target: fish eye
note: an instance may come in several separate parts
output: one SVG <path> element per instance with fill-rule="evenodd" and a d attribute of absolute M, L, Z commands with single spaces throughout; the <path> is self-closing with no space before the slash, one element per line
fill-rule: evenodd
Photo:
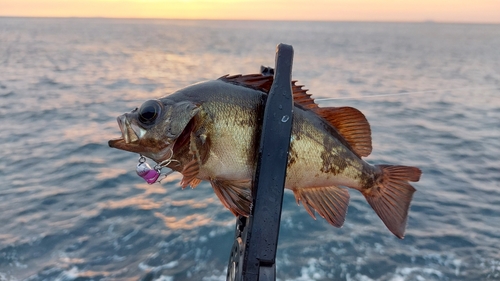
<path fill-rule="evenodd" d="M 161 107 L 160 103 L 156 100 L 149 100 L 142 104 L 139 110 L 138 115 L 139 121 L 144 124 L 150 124 L 155 121 L 155 120 L 158 116 L 159 115 L 161 110 Z"/>

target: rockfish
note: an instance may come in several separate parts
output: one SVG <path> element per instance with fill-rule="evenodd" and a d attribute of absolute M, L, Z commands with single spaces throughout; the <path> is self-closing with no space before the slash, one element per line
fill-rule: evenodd
<path fill-rule="evenodd" d="M 203 180 L 209 181 L 222 204 L 236 215 L 249 216 L 252 202 L 251 185 L 256 166 L 256 157 L 265 102 L 274 77 L 257 74 L 245 75 L 224 76 L 216 80 L 198 83 L 179 90 L 163 98 L 147 101 L 132 111 L 118 117 L 122 138 L 109 141 L 109 146 L 143 155 L 162 165 L 182 174 L 183 178 L 180 184 L 184 188 L 188 186 L 195 187 Z M 314 218 L 316 212 L 334 226 L 339 227 L 343 225 L 349 200 L 347 187 L 359 190 L 390 231 L 400 239 L 404 236 L 410 202 L 415 189 L 408 183 L 418 181 L 422 171 L 416 167 L 389 165 L 371 165 L 361 159 L 372 152 L 370 127 L 364 115 L 356 109 L 349 107 L 319 107 L 303 87 L 293 81 L 292 86 L 294 102 L 292 132 L 288 160 L 285 188 L 292 190 L 298 204 L 302 202 L 305 209 Z"/>

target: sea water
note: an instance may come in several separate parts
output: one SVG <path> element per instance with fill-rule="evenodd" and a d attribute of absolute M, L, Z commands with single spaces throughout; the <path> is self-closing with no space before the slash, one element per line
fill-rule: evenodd
<path fill-rule="evenodd" d="M 297 206 L 291 192 L 285 194 L 277 260 L 278 280 L 500 280 L 500 25 L 417 23 L 222 21 L 0 18 L 0 280 L 225 280 L 227 264 L 233 240 L 235 218 L 219 201 L 208 183 L 204 182 L 193 190 L 179 188 L 180 174 L 174 173 L 160 184 L 148 185 L 134 172 L 139 155 L 107 147 L 107 140 L 121 136 L 115 117 L 141 105 L 145 100 L 159 98 L 189 84 L 230 74 L 258 73 L 261 65 L 273 66 L 277 43 L 292 44 L 295 50 L 293 78 L 305 86 L 321 106 L 352 106 L 363 112 L 372 126 L 373 153 L 365 160 L 373 164 L 400 164 L 420 167 L 423 173 L 412 203 L 405 240 L 399 240 L 390 233 L 358 192 L 351 189 L 351 199 L 344 227 L 337 230 L 321 218 L 313 220 L 301 206 Z"/>

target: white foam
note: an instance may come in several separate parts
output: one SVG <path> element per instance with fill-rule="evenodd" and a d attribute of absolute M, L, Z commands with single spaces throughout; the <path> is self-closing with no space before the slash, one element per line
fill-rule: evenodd
<path fill-rule="evenodd" d="M 19 279 L 15 279 L 17 278 L 10 276 L 11 277 L 6 277 L 8 276 L 4 273 L 0 272 L 0 281 L 16 281 Z"/>
<path fill-rule="evenodd" d="M 77 267 L 75 266 L 68 270 L 64 271 L 54 280 L 57 281 L 72 280 L 78 278 L 79 276 L 79 271 Z"/>
<path fill-rule="evenodd" d="M 402 268 L 397 268 L 394 276 L 390 279 L 388 280 L 393 281 L 400 281 L 409 280 L 407 279 L 411 274 L 413 279 L 414 278 L 419 281 L 423 281 L 428 280 L 430 276 L 434 275 L 438 277 L 440 279 L 444 277 L 444 275 L 441 271 L 434 269 L 430 268 L 414 267 L 406 267 Z"/>
<path fill-rule="evenodd" d="M 357 274 L 353 277 L 350 276 L 350 274 L 346 274 L 346 280 L 349 281 L 374 281 L 373 279 L 365 275 L 359 274 Z"/>
<path fill-rule="evenodd" d="M 326 272 L 321 269 L 317 266 L 319 263 L 318 259 L 314 258 L 308 259 L 308 263 L 307 267 L 302 267 L 301 270 L 301 276 L 297 278 L 293 279 L 289 279 L 291 280 L 298 281 L 304 281 L 321 279 L 325 279 L 327 276 Z"/>
<path fill-rule="evenodd" d="M 173 261 L 159 266 L 153 267 L 155 266 L 150 266 L 143 262 L 139 263 L 138 267 L 142 270 L 145 271 L 159 271 L 163 269 L 170 269 L 175 267 L 178 266 L 179 262 L 177 261 Z"/>
<path fill-rule="evenodd" d="M 222 272 L 224 273 L 220 275 L 214 274 L 213 274 L 210 276 L 206 276 L 201 279 L 204 281 L 222 281 L 226 280 L 226 272 Z"/>
<path fill-rule="evenodd" d="M 172 281 L 174 280 L 173 276 L 170 276 L 162 275 L 156 279 L 154 280 L 159 281 Z"/>
<path fill-rule="evenodd" d="M 135 229 L 127 235 L 122 238 L 123 241 L 125 242 L 132 238 L 134 236 L 139 232 L 139 229 L 137 228 Z"/>

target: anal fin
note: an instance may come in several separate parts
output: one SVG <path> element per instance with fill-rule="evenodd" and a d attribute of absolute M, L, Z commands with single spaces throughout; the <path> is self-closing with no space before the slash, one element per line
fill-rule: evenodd
<path fill-rule="evenodd" d="M 249 180 L 234 181 L 224 180 L 220 180 L 214 179 L 210 181 L 215 192 L 215 193 L 221 201 L 223 205 L 231 211 L 235 215 L 247 216 L 250 214 L 250 210 L 252 202 L 251 187 L 250 189 L 251 181 Z"/>
<path fill-rule="evenodd" d="M 349 194 L 347 190 L 334 186 L 327 187 L 321 187 L 299 188 L 294 190 L 294 195 L 298 204 L 301 200 L 305 209 L 316 220 L 313 209 L 322 217 L 335 227 L 340 227 L 343 225 L 345 218 L 349 201 Z"/>

